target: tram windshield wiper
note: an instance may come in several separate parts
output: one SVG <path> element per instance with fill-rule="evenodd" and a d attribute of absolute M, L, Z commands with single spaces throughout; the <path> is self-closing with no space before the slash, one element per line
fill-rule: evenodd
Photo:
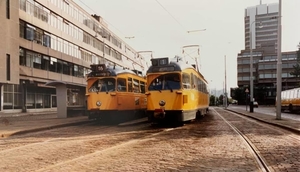
<path fill-rule="evenodd" d="M 168 81 L 166 81 L 166 86 L 171 90 L 169 91 L 173 92 L 173 90 L 170 86 Z"/>

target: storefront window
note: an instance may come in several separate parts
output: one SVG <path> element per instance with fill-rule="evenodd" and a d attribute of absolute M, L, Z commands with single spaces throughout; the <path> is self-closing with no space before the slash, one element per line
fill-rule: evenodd
<path fill-rule="evenodd" d="M 22 98 L 21 90 L 19 85 L 5 84 L 4 87 L 4 94 L 3 109 L 21 109 L 22 106 L 21 102 Z"/>

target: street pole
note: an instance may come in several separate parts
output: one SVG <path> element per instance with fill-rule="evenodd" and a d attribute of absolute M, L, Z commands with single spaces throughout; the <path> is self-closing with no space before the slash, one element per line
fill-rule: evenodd
<path fill-rule="evenodd" d="M 281 19 L 282 15 L 281 14 L 282 3 L 281 0 L 279 0 L 279 7 L 278 18 L 278 31 L 277 54 L 277 92 L 276 109 L 276 119 L 279 120 L 281 119 L 281 98 L 282 80 L 282 67 L 281 50 L 281 31 L 282 33 Z"/>
<path fill-rule="evenodd" d="M 253 61 L 252 46 L 252 24 L 256 22 L 254 21 L 253 21 L 250 26 L 250 37 L 249 42 L 250 40 L 250 112 L 253 113 Z"/>
<path fill-rule="evenodd" d="M 225 110 L 227 107 L 227 88 L 226 75 L 226 54 L 225 56 Z"/>
<path fill-rule="evenodd" d="M 253 23 L 256 23 L 256 21 L 253 21 L 250 25 L 250 33 L 249 31 L 250 35 L 249 41 L 250 43 L 250 111 L 252 114 L 254 110 L 253 105 L 253 95 L 254 91 L 252 90 L 254 90 L 253 86 L 254 88 L 253 81 L 253 60 L 252 45 L 252 27 Z M 263 27 L 261 23 L 260 24 L 259 28 L 262 28 Z"/>

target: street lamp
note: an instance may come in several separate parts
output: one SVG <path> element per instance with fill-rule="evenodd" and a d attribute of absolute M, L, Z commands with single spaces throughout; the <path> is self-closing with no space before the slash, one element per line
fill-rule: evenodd
<path fill-rule="evenodd" d="M 281 99 L 282 81 L 282 68 L 281 45 L 281 36 L 282 32 L 281 19 L 281 12 L 282 4 L 281 0 L 279 0 L 279 4 L 278 19 L 278 31 L 277 54 L 277 92 L 276 109 L 276 119 L 279 120 L 281 119 Z"/>
<path fill-rule="evenodd" d="M 253 21 L 250 26 L 250 40 L 249 38 L 250 46 L 250 112 L 253 112 L 253 61 L 252 46 L 252 25 L 255 23 L 259 23 L 259 28 L 262 28 L 263 27 L 261 22 L 259 22 Z"/>

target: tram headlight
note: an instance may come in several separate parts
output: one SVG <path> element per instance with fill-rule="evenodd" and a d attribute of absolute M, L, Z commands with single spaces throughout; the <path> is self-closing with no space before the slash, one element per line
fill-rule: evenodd
<path fill-rule="evenodd" d="M 97 101 L 96 104 L 96 106 L 99 106 L 97 107 L 101 106 L 101 102 L 99 101 Z"/>
<path fill-rule="evenodd" d="M 159 103 L 160 106 L 164 106 L 166 104 L 165 100 L 160 100 Z"/>

